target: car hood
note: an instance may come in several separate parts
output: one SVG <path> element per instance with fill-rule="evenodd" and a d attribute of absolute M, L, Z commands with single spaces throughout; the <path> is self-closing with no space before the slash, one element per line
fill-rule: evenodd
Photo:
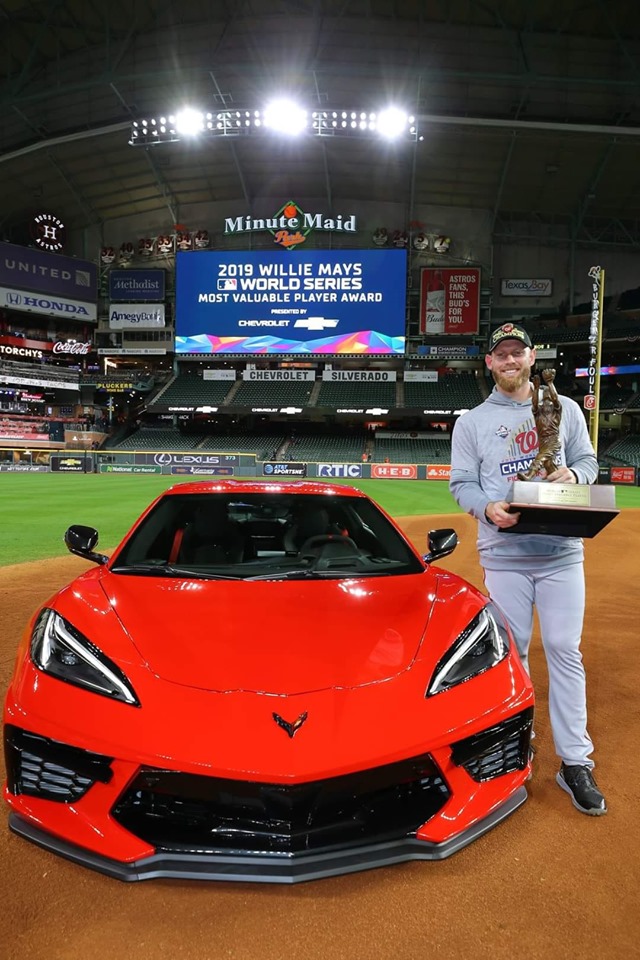
<path fill-rule="evenodd" d="M 247 582 L 157 579 L 109 574 L 101 581 L 109 602 L 137 650 L 153 672 L 168 681 L 211 691 L 250 691 L 284 695 L 330 688 L 349 688 L 386 681 L 409 669 L 417 655 L 435 599 L 436 576 L 429 570 L 417 575 L 342 580 Z"/>

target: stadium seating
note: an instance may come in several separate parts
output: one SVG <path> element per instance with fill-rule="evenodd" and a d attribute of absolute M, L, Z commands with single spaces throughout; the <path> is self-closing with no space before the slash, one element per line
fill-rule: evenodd
<path fill-rule="evenodd" d="M 421 407 L 433 409 L 470 409 L 482 402 L 483 398 L 479 384 L 475 376 L 467 374 L 449 375 L 442 377 L 436 382 L 414 381 L 408 381 L 404 383 L 404 401 L 405 407 Z"/>
<path fill-rule="evenodd" d="M 327 462 L 360 462 L 366 445 L 366 434 L 361 434 L 354 437 L 334 435 L 305 436 L 295 437 L 289 445 L 287 451 L 296 461 Z"/>
<path fill-rule="evenodd" d="M 121 451 L 126 450 L 149 451 L 194 451 L 202 439 L 202 435 L 183 435 L 177 429 L 159 428 L 140 428 L 120 442 L 115 446 L 110 446 L 109 449 Z"/>
<path fill-rule="evenodd" d="M 371 406 L 376 407 L 381 406 L 391 408 L 397 406 L 396 382 L 362 381 L 346 381 L 326 382 L 322 381 L 316 403 L 317 407 L 356 408 Z"/>
<path fill-rule="evenodd" d="M 158 402 L 174 405 L 202 405 L 221 404 L 236 382 L 224 380 L 206 380 L 194 373 L 184 373 L 177 376 L 172 382 L 149 401 L 149 407 Z"/>
<path fill-rule="evenodd" d="M 635 435 L 622 438 L 607 449 L 606 454 L 602 459 L 606 462 L 610 462 L 640 467 L 640 436 Z"/>
<path fill-rule="evenodd" d="M 410 463 L 415 464 L 438 463 L 451 463 L 451 444 L 449 435 L 443 435 L 442 439 L 429 438 L 397 440 L 389 438 L 382 438 L 376 439 L 372 458 L 374 462 Z"/>
<path fill-rule="evenodd" d="M 272 459 L 274 454 L 285 442 L 287 438 L 283 433 L 276 434 L 252 433 L 244 433 L 221 435 L 217 434 L 204 437 L 199 445 L 198 450 L 213 451 L 221 453 L 240 453 L 253 454 L 259 459 Z"/>
<path fill-rule="evenodd" d="M 264 381 L 242 381 L 230 401 L 230 406 L 259 406 L 264 407 L 286 405 L 305 407 L 309 405 L 310 396 L 314 385 L 313 381 Z"/>

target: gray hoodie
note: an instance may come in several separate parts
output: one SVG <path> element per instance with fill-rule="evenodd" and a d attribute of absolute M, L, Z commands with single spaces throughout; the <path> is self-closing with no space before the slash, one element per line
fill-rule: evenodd
<path fill-rule="evenodd" d="M 485 518 L 485 508 L 490 501 L 506 500 L 510 485 L 517 477 L 517 472 L 527 470 L 538 450 L 538 439 L 530 400 L 517 402 L 504 395 L 495 388 L 483 403 L 459 417 L 453 430 L 450 491 L 461 508 L 478 519 L 478 548 L 481 564 L 488 569 L 513 569 L 515 562 L 527 557 L 527 569 L 534 571 L 579 562 L 583 559 L 582 539 L 530 534 L 511 535 L 500 531 Z M 562 412 L 560 427 L 561 450 L 556 459 L 557 464 L 569 466 L 575 473 L 579 483 L 592 483 L 597 479 L 598 465 L 582 411 L 575 401 L 567 397 L 560 397 Z"/>

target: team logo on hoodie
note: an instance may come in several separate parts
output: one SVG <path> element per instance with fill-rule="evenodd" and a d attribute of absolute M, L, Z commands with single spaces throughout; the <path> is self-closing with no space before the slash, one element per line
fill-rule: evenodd
<path fill-rule="evenodd" d="M 502 439 L 506 439 L 509 435 L 509 429 L 504 425 L 500 425 L 494 434 Z"/>

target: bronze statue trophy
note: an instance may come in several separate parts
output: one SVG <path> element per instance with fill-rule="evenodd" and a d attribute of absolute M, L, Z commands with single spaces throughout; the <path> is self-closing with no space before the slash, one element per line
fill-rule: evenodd
<path fill-rule="evenodd" d="M 560 433 L 560 426 L 562 414 L 562 407 L 554 383 L 556 369 L 545 369 L 542 373 L 542 379 L 545 385 L 540 399 L 540 390 L 541 380 L 539 375 L 533 377 L 532 409 L 538 437 L 539 450 L 528 470 L 524 473 L 518 473 L 518 479 L 522 481 L 532 480 L 539 472 L 541 468 L 545 470 L 547 476 L 556 469 L 555 457 L 561 450 Z"/>
<path fill-rule="evenodd" d="M 531 483 L 543 469 L 546 477 L 556 470 L 555 459 L 561 449 L 560 432 L 562 408 L 554 382 L 556 369 L 544 369 L 542 373 L 543 386 L 541 391 L 541 378 L 537 375 L 533 377 L 532 409 L 538 437 L 539 450 L 527 471 L 520 472 L 509 493 L 510 509 L 521 514 L 516 526 L 504 528 L 504 532 L 548 534 L 559 536 L 592 538 L 619 513 L 615 506 L 615 487 L 578 484 L 547 483 L 545 479 Z"/>

